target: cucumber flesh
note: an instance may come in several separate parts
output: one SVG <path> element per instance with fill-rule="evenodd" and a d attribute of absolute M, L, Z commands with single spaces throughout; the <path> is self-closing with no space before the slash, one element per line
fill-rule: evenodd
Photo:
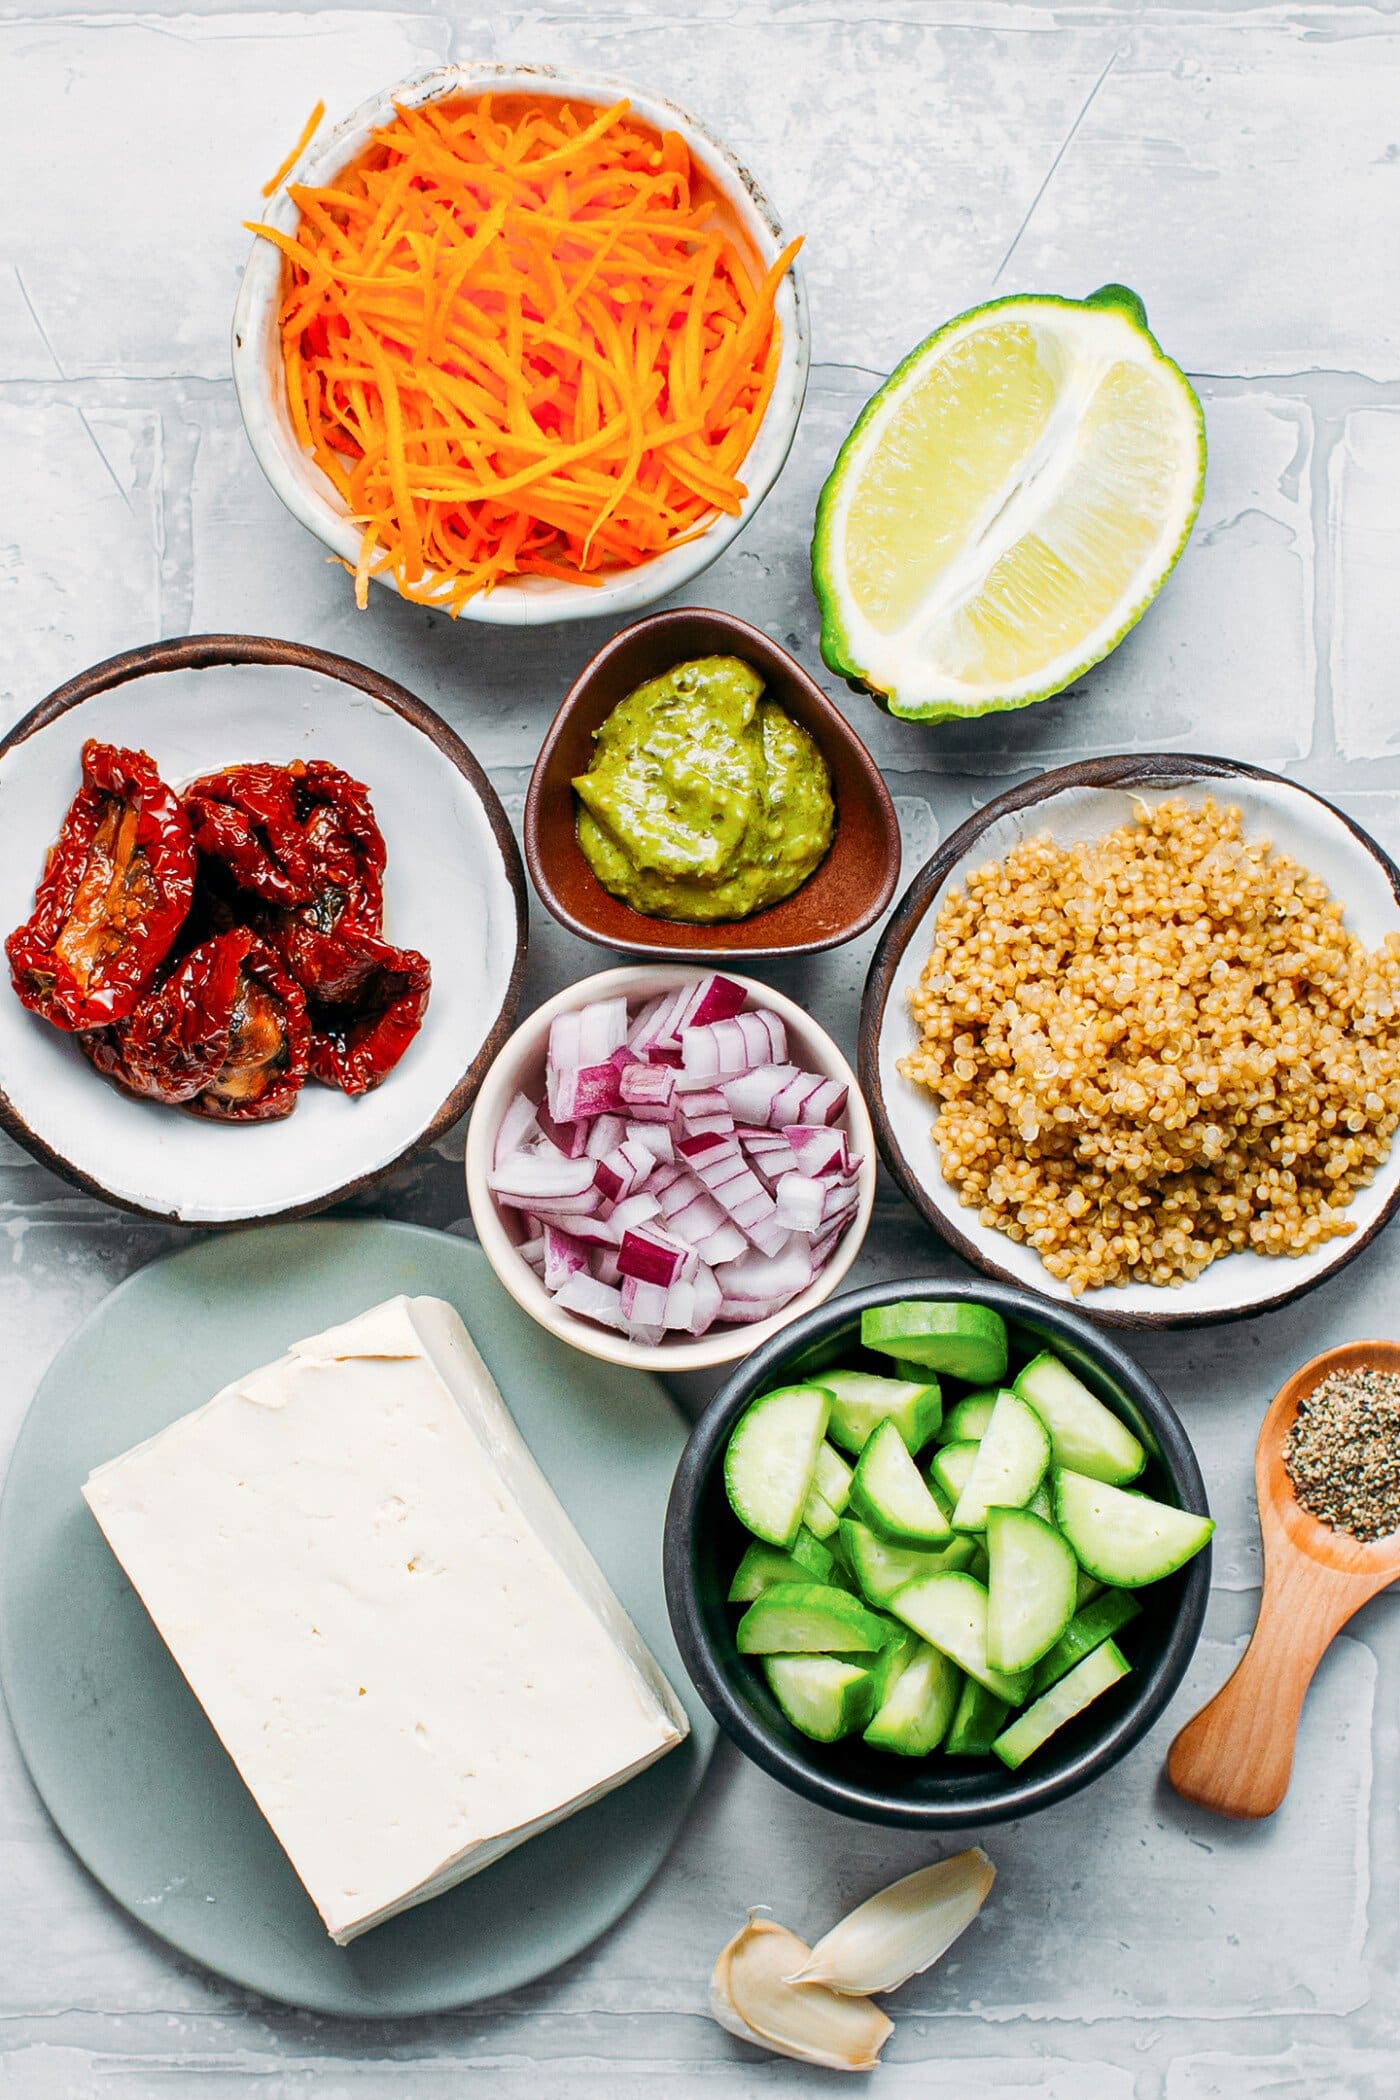
<path fill-rule="evenodd" d="M 833 1562 L 832 1553 L 804 1526 L 799 1530 L 790 1553 L 757 1540 L 750 1543 L 741 1560 L 728 1593 L 730 1603 L 751 1602 L 767 1587 L 776 1582 L 827 1581 Z"/>
<path fill-rule="evenodd" d="M 870 1718 L 875 1702 L 874 1686 L 870 1671 L 833 1656 L 813 1654 L 767 1655 L 763 1670 L 779 1706 L 792 1725 L 809 1737 L 822 1742 L 833 1742 L 862 1728 Z"/>
<path fill-rule="evenodd" d="M 925 1756 L 935 1749 L 947 1733 L 964 1680 L 957 1666 L 938 1650 L 924 1643 L 916 1643 L 914 1654 L 891 1685 L 864 1732 L 864 1740 L 871 1746 L 907 1756 Z"/>
<path fill-rule="evenodd" d="M 968 1393 L 946 1413 L 938 1434 L 940 1443 L 947 1444 L 962 1441 L 980 1442 L 988 1426 L 1000 1392 L 999 1388 L 989 1388 Z"/>
<path fill-rule="evenodd" d="M 782 1654 L 828 1652 L 878 1652 L 896 1632 L 889 1620 L 871 1613 L 854 1595 L 833 1586 L 810 1583 L 785 1583 L 769 1586 L 749 1607 L 737 1627 L 736 1644 L 741 1654 Z"/>
<path fill-rule="evenodd" d="M 848 1503 L 853 1470 L 828 1441 L 824 1440 L 818 1447 L 812 1484 L 803 1513 L 803 1524 L 819 1538 L 824 1539 L 831 1535 Z"/>
<path fill-rule="evenodd" d="M 947 1498 L 950 1508 L 956 1505 L 969 1479 L 979 1446 L 976 1442 L 964 1441 L 943 1446 L 934 1456 L 929 1471 L 929 1485 L 941 1492 Z"/>
<path fill-rule="evenodd" d="M 981 1386 L 994 1385 L 1004 1377 L 1008 1360 L 1008 1339 L 1005 1321 L 993 1309 L 965 1300 L 946 1301 L 905 1301 L 867 1309 L 862 1313 L 861 1338 L 864 1347 L 927 1366 L 934 1371 Z"/>
<path fill-rule="evenodd" d="M 931 1645 L 937 1647 L 969 1675 L 1012 1704 L 1021 1703 L 1031 1683 L 1029 1672 L 1015 1675 L 994 1670 L 987 1658 L 988 1591 L 968 1573 L 944 1572 L 913 1582 L 893 1597 L 890 1610 Z M 750 1610 L 761 1610 L 761 1601 Z"/>
<path fill-rule="evenodd" d="M 951 1726 L 943 1745 L 946 1756 L 988 1756 L 1011 1710 L 1009 1702 L 999 1698 L 972 1677 L 965 1676 Z"/>
<path fill-rule="evenodd" d="M 1111 1638 L 1093 1650 L 1050 1689 L 1025 1710 L 992 1744 L 993 1751 L 1009 1769 L 1016 1770 L 1055 1732 L 1086 1709 L 1088 1705 L 1128 1674 L 1131 1667 Z"/>
<path fill-rule="evenodd" d="M 1049 1524 L 1054 1524 L 1054 1509 L 1053 1498 L 1048 1479 L 1043 1479 L 1025 1506 L 1030 1512 Z"/>
<path fill-rule="evenodd" d="M 992 1508 L 987 1515 L 987 1548 L 989 1557 L 987 1657 L 993 1667 L 1013 1674 L 1030 1668 L 1048 1653 L 1070 1626 L 1076 1610 L 1077 1564 L 1073 1551 L 1052 1525 L 1025 1509 Z"/>
<path fill-rule="evenodd" d="M 917 1637 L 906 1627 L 897 1627 L 885 1647 L 869 1658 L 860 1659 L 869 1670 L 874 1688 L 874 1711 L 878 1709 L 893 1688 L 901 1673 L 918 1652 L 920 1644 Z"/>
<path fill-rule="evenodd" d="M 1000 1396 L 951 1519 L 956 1530 L 984 1530 L 989 1507 L 1023 1507 L 1042 1481 L 1050 1461 L 1051 1445 L 1047 1430 L 1027 1401 L 1011 1391 Z"/>
<path fill-rule="evenodd" d="M 798 1532 L 831 1408 L 826 1391 L 814 1386 L 790 1386 L 763 1395 L 744 1411 L 730 1437 L 725 1458 L 725 1488 L 734 1514 L 756 1536 L 785 1550 L 790 1548 Z"/>
<path fill-rule="evenodd" d="M 1139 1438 L 1055 1355 L 1045 1351 L 1025 1366 L 1014 1381 L 1014 1389 L 1036 1410 L 1051 1436 L 1054 1464 L 1119 1486 L 1137 1477 L 1146 1465 L 1146 1452 Z"/>
<path fill-rule="evenodd" d="M 1080 1608 L 1102 1592 L 1104 1585 L 1091 1575 L 1081 1566 L 1079 1572 L 1077 1590 L 1077 1603 Z M 1051 1497 L 1053 1505 L 1053 1491 Z"/>
<path fill-rule="evenodd" d="M 821 1494 L 815 1484 L 809 1491 L 802 1513 L 801 1525 L 820 1541 L 826 1541 L 836 1532 L 840 1519 Z"/>
<path fill-rule="evenodd" d="M 1062 1636 L 1036 1667 L 1031 1695 L 1038 1698 L 1103 1641 L 1115 1636 L 1140 1613 L 1141 1608 L 1132 1592 L 1123 1590 L 1104 1590 L 1077 1612 Z"/>
<path fill-rule="evenodd" d="M 1057 1522 L 1082 1566 L 1097 1579 L 1113 1587 L 1139 1588 L 1175 1573 L 1206 1546 L 1214 1530 L 1213 1520 L 1062 1468 L 1056 1473 L 1054 1488 Z"/>
<path fill-rule="evenodd" d="M 940 1390 L 937 1380 L 929 1376 L 920 1381 L 895 1379 L 856 1370 L 836 1370 L 824 1374 L 823 1385 L 831 1400 L 829 1431 L 832 1440 L 853 1454 L 859 1454 L 881 1420 L 892 1419 L 911 1454 L 920 1451 L 938 1429 L 942 1414 Z"/>
<path fill-rule="evenodd" d="M 928 1574 L 964 1569 L 972 1559 L 974 1547 L 970 1539 L 951 1538 L 946 1546 L 923 1550 L 890 1545 L 859 1520 L 844 1517 L 840 1522 L 840 1538 L 857 1584 L 871 1607 L 886 1609 L 896 1592 L 910 1582 Z"/>
<path fill-rule="evenodd" d="M 850 1497 L 852 1510 L 889 1543 L 918 1547 L 945 1542 L 950 1536 L 950 1526 L 944 1511 L 926 1486 L 894 1421 L 887 1419 L 876 1426 L 865 1445 L 854 1472 Z"/>

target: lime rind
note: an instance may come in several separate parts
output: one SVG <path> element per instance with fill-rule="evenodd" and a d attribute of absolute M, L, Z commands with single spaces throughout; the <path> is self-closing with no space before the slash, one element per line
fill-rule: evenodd
<path fill-rule="evenodd" d="M 846 439 L 818 498 L 811 552 L 812 583 L 821 613 L 820 653 L 830 669 L 894 715 L 933 723 L 1022 709 L 1066 690 L 1118 646 L 1154 601 L 1189 541 L 1204 491 L 1207 455 L 1205 423 L 1201 404 L 1182 368 L 1163 351 L 1148 327 L 1143 301 L 1130 288 L 1115 283 L 1104 285 L 1082 302 L 1052 294 L 1012 295 L 986 303 L 950 320 L 914 348 L 863 408 Z M 871 453 L 871 433 L 894 412 L 912 377 L 949 349 L 954 337 L 987 328 L 992 317 L 1012 311 L 1029 314 L 1057 310 L 1072 316 L 1101 315 L 1121 320 L 1135 347 L 1135 362 L 1155 367 L 1168 377 L 1183 417 L 1183 457 L 1189 428 L 1195 470 L 1180 496 L 1180 530 L 1173 545 L 1155 547 L 1152 561 L 1143 565 L 1141 586 L 1125 593 L 1106 619 L 1074 649 L 1045 666 L 1045 674 L 1001 692 L 972 688 L 921 699 L 906 698 L 873 676 L 843 618 L 841 593 L 834 580 L 841 565 L 832 558 L 834 525 L 843 514 L 851 482 Z"/>

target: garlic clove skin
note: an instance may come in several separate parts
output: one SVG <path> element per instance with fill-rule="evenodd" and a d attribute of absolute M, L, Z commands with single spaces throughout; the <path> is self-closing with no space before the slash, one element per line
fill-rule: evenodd
<path fill-rule="evenodd" d="M 832 1992 L 816 1984 L 792 1985 L 786 1977 L 810 1958 L 812 1949 L 784 1927 L 751 1912 L 742 1930 L 722 1949 L 711 1978 L 711 2012 L 720 2025 L 736 2037 L 769 2051 L 816 2067 L 856 2073 L 875 2069 L 893 2023 L 865 1997 Z"/>
<path fill-rule="evenodd" d="M 981 1847 L 974 1847 L 909 1875 L 868 1899 L 822 1937 L 803 1966 L 787 1972 L 787 1981 L 803 1988 L 819 1984 L 834 1992 L 856 1996 L 893 1991 L 937 1962 L 980 1911 L 994 1882 L 996 1869 Z"/>

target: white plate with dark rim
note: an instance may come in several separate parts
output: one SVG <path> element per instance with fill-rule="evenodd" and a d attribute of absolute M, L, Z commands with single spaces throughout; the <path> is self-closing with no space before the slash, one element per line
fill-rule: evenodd
<path fill-rule="evenodd" d="M 400 1063 L 376 1089 L 356 1100 L 309 1082 L 289 1119 L 263 1124 L 220 1124 L 126 1095 L 94 1073 L 74 1041 L 23 1008 L 7 982 L 0 983 L 0 1125 L 38 1159 L 87 1191 L 132 1212 L 194 1227 L 303 1216 L 363 1189 L 462 1118 L 514 1019 L 524 969 L 528 906 L 520 855 L 498 797 L 469 749 L 434 712 L 393 681 L 348 659 L 274 639 L 213 635 L 161 642 L 100 663 L 46 697 L 0 743 L 0 933 L 26 919 L 44 859 L 79 783 L 81 745 L 89 737 L 147 750 L 171 786 L 235 761 L 326 757 L 367 784 L 387 846 L 385 929 L 391 939 L 426 953 L 434 975 L 424 1026 Z"/>
<path fill-rule="evenodd" d="M 1105 758 L 1050 771 L 993 800 L 945 841 L 917 875 L 892 915 L 871 961 L 862 1008 L 857 1063 L 882 1156 L 898 1184 L 927 1221 L 964 1259 L 989 1275 L 1071 1304 L 1103 1324 L 1143 1329 L 1232 1320 L 1276 1308 L 1309 1291 L 1350 1262 L 1372 1240 L 1400 1204 L 1400 1143 L 1348 1209 L 1354 1231 L 1291 1260 L 1240 1252 L 1216 1261 L 1196 1279 L 1173 1288 L 1136 1284 L 1087 1290 L 1076 1299 L 1031 1250 L 983 1224 L 942 1179 L 932 1131 L 936 1111 L 930 1097 L 898 1071 L 898 1061 L 915 1049 L 918 1035 L 908 1004 L 927 960 L 933 921 L 947 891 L 972 867 L 1002 858 L 1017 843 L 1048 830 L 1059 843 L 1099 837 L 1128 820 L 1143 795 L 1180 796 L 1197 806 L 1210 795 L 1240 807 L 1248 837 L 1266 836 L 1324 881 L 1345 904 L 1347 925 L 1372 948 L 1400 928 L 1400 872 L 1381 847 L 1346 815 L 1300 784 L 1240 762 L 1196 754 L 1148 754 Z"/>

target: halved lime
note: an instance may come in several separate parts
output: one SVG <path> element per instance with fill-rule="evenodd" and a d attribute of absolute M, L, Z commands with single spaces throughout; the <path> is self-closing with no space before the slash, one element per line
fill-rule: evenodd
<path fill-rule="evenodd" d="M 1206 449 L 1201 405 L 1183 373 L 1159 348 L 1135 293 L 1109 284 L 1084 301 L 1023 295 L 991 302 L 951 321 L 914 350 L 867 405 L 847 438 L 820 496 L 812 552 L 813 583 L 822 611 L 821 654 L 834 671 L 869 690 L 896 715 L 934 721 L 1024 706 L 1062 690 L 1114 648 L 1153 600 L 1189 538 L 1203 490 Z"/>

